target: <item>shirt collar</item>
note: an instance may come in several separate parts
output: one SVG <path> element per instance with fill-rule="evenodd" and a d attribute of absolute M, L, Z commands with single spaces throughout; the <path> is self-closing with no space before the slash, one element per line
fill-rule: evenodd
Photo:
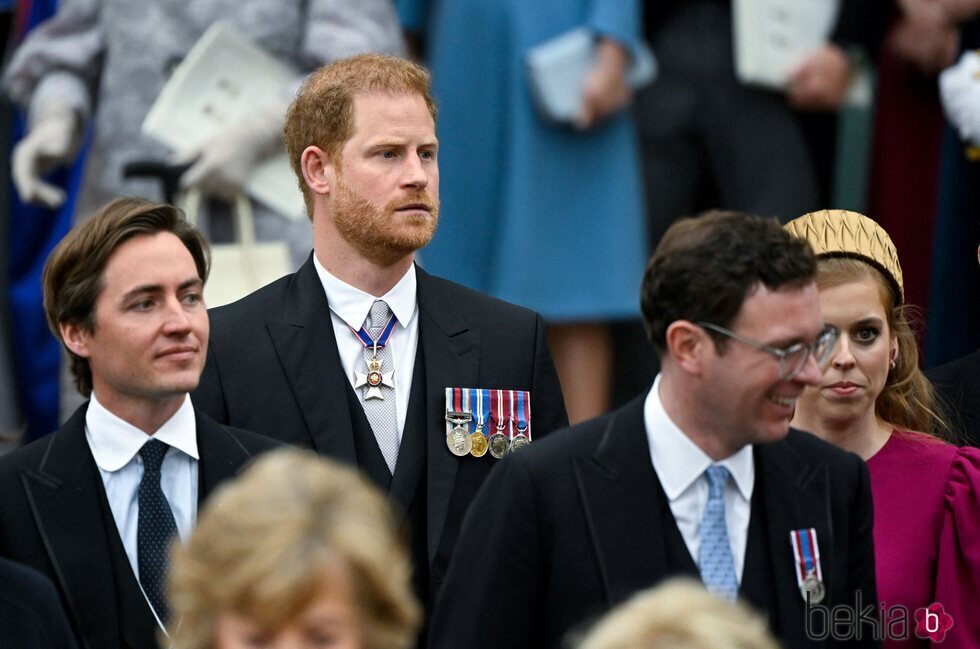
<path fill-rule="evenodd" d="M 747 445 L 728 458 L 715 462 L 699 447 L 670 419 L 663 406 L 659 393 L 661 375 L 658 374 L 644 404 L 644 418 L 653 465 L 669 500 L 674 501 L 684 492 L 713 464 L 724 466 L 729 470 L 740 493 L 746 500 L 750 500 L 754 485 L 754 459 L 751 445 Z"/>
<path fill-rule="evenodd" d="M 107 410 L 98 400 L 93 392 L 86 414 L 86 437 L 96 462 L 100 469 L 110 472 L 118 471 L 129 464 L 146 442 L 151 438 L 159 440 L 183 452 L 195 460 L 199 459 L 197 442 L 195 413 L 190 399 L 185 396 L 183 403 L 173 415 L 151 436 Z"/>
<path fill-rule="evenodd" d="M 330 309 L 355 331 L 360 329 L 366 319 L 375 300 L 381 299 L 386 302 L 402 327 L 407 326 L 417 311 L 417 277 L 414 263 L 392 289 L 382 296 L 376 297 L 344 282 L 325 269 L 314 254 L 313 259 L 315 268 L 322 284 Z"/>

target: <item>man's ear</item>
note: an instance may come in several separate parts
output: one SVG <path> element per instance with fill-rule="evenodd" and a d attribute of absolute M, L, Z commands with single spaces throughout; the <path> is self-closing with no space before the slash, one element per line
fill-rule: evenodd
<path fill-rule="evenodd" d="M 318 195 L 326 196 L 330 194 L 336 179 L 334 166 L 326 152 L 315 146 L 309 146 L 301 153 L 300 164 L 304 179 L 311 192 Z"/>
<path fill-rule="evenodd" d="M 65 321 L 59 324 L 62 339 L 66 347 L 74 354 L 82 358 L 89 358 L 90 354 L 89 344 L 90 338 L 90 332 L 85 329 L 78 323 Z"/>
<path fill-rule="evenodd" d="M 666 344 L 667 352 L 676 364 L 686 372 L 697 375 L 701 374 L 703 358 L 708 345 L 713 345 L 711 338 L 702 328 L 686 320 L 678 320 L 669 325 L 666 332 Z"/>

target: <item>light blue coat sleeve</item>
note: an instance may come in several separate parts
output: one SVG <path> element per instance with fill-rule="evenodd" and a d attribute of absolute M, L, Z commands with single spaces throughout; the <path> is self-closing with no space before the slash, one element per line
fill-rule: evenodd
<path fill-rule="evenodd" d="M 619 42 L 632 51 L 637 47 L 640 39 L 642 19 L 641 13 L 642 7 L 639 0 L 594 0 L 588 14 L 587 25 L 596 35 L 608 37 Z"/>

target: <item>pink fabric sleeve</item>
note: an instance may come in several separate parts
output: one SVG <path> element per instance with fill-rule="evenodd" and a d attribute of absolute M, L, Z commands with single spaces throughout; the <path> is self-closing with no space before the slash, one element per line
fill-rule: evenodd
<path fill-rule="evenodd" d="M 964 448 L 959 450 L 951 466 L 946 488 L 945 518 L 940 538 L 936 582 L 935 602 L 942 604 L 943 608 L 953 619 L 953 623 L 940 646 L 944 649 L 980 649 L 980 449 Z"/>

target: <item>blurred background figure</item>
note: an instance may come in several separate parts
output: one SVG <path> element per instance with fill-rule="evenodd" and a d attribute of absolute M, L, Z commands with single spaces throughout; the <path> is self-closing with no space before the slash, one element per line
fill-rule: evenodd
<path fill-rule="evenodd" d="M 409 559 L 396 533 L 385 498 L 354 471 L 305 451 L 290 449 L 271 453 L 213 496 L 187 546 L 175 546 L 170 582 L 173 646 L 183 649 L 308 648 L 329 646 L 341 649 L 407 649 L 412 646 L 422 613 L 411 593 Z"/>
<path fill-rule="evenodd" d="M 905 301 L 927 312 L 928 338 L 923 335 L 927 366 L 942 363 L 980 346 L 980 300 L 976 300 L 976 282 L 980 277 L 971 262 L 973 244 L 980 234 L 977 224 L 979 203 L 970 197 L 970 171 L 961 146 L 943 118 L 937 86 L 937 74 L 956 60 L 958 50 L 968 43 L 964 30 L 980 9 L 978 0 L 892 0 L 886 37 L 879 54 L 866 210 L 890 234 L 898 249 L 904 251 Z M 964 302 L 961 297 L 968 291 L 974 298 Z"/>
<path fill-rule="evenodd" d="M 945 647 L 975 647 L 980 634 L 980 623 L 975 614 L 980 602 L 980 453 L 976 448 L 958 448 L 937 438 L 949 430 L 939 411 L 933 389 L 918 367 L 918 350 L 905 309 L 903 275 L 897 252 L 888 234 L 871 219 L 853 212 L 823 210 L 800 217 L 786 226 L 790 232 L 810 242 L 818 256 L 817 286 L 826 323 L 840 330 L 840 338 L 819 385 L 807 387 L 798 402 L 792 425 L 859 455 L 868 465 L 874 502 L 874 541 L 878 599 L 889 608 L 900 604 L 910 613 L 938 602 L 955 622 L 944 637 L 933 637 Z M 888 639 L 883 647 L 922 647 L 909 629 L 909 640 Z"/>
<path fill-rule="evenodd" d="M 578 645 L 577 649 L 777 649 L 778 645 L 768 631 L 765 622 L 748 607 L 740 603 L 733 603 L 710 594 L 701 583 L 688 579 L 679 578 L 666 581 L 659 586 L 639 593 L 604 616 L 589 632 Z"/>
<path fill-rule="evenodd" d="M 163 0 L 135 3 L 112 0 L 62 0 L 53 16 L 39 24 L 18 46 L 3 75 L 3 87 L 11 99 L 26 110 L 25 135 L 14 148 L 12 170 L 19 200 L 34 206 L 14 205 L 11 249 L 19 251 L 13 260 L 23 275 L 23 298 L 15 305 L 15 336 L 25 351 L 17 356 L 18 381 L 29 390 L 42 381 L 42 402 L 30 408 L 29 439 L 51 431 L 53 421 L 34 424 L 34 413 L 52 410 L 51 401 L 57 399 L 57 353 L 46 346 L 49 339 L 42 333 L 36 269 L 75 215 L 90 214 L 96 207 L 120 195 L 163 199 L 158 180 L 123 178 L 123 166 L 135 160 L 169 160 L 174 153 L 140 133 L 140 126 L 172 71 L 206 30 L 217 20 L 227 22 L 268 53 L 293 67 L 301 74 L 330 61 L 362 51 L 403 52 L 401 33 L 390 0 L 314 0 L 310 2 L 257 0 L 204 0 L 179 4 Z M 282 121 L 292 88 L 285 86 L 279 96 L 273 96 L 200 148 L 181 152 L 192 163 L 182 180 L 209 195 L 227 195 L 239 189 L 257 164 L 280 147 Z M 310 247 L 309 226 L 304 218 L 290 218 L 255 204 L 257 239 L 287 241 L 296 267 L 304 259 Z M 72 162 L 85 142 L 87 125 L 92 125 L 83 174 L 51 177 L 44 174 Z M 214 228 L 228 236 L 231 227 L 226 217 Z M 18 16 L 21 24 L 37 12 L 31 2 L 28 14 Z M 34 220 L 49 225 L 42 228 L 17 222 Z M 78 404 L 67 402 L 62 405 L 63 415 Z M 45 347 L 45 354 L 35 361 L 38 347 Z M 80 187 L 77 203 L 73 192 Z"/>
<path fill-rule="evenodd" d="M 426 270 L 540 312 L 548 325 L 548 336 L 572 424 L 605 411 L 609 404 L 612 345 L 607 323 L 640 315 L 636 299 L 646 255 L 641 188 L 634 126 L 626 106 L 631 96 L 624 79 L 640 37 L 640 0 L 539 0 L 531 3 L 502 0 L 398 0 L 399 13 L 407 31 L 421 36 L 426 61 L 433 73 L 433 91 L 439 106 L 440 165 L 443 170 L 442 215 L 439 232 L 419 257 Z M 535 108 L 525 67 L 529 50 L 580 26 L 596 37 L 596 60 L 584 85 L 583 108 L 573 124 L 551 123 Z"/>

